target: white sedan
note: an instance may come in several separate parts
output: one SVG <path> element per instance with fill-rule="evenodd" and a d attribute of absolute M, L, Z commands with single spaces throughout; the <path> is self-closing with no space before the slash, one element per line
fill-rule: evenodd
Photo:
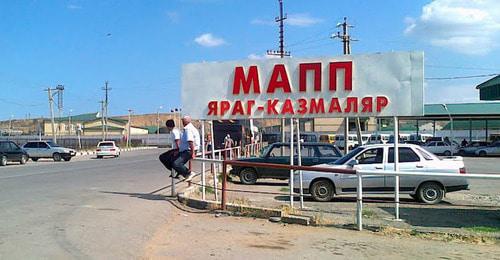
<path fill-rule="evenodd" d="M 97 158 L 102 158 L 105 156 L 119 157 L 120 155 L 120 148 L 117 146 L 116 145 L 114 141 L 103 141 L 98 143 L 96 151 Z"/>
<path fill-rule="evenodd" d="M 410 176 L 400 177 L 400 194 L 407 194 L 423 203 L 434 204 L 439 203 L 444 197 L 447 192 L 466 190 L 469 184 L 465 178 L 460 178 L 459 174 L 466 173 L 462 157 L 450 157 L 443 159 L 439 158 L 416 145 L 406 144 L 401 144 L 399 148 L 399 166 L 401 172 L 423 172 L 456 174 L 456 177 Z M 380 171 L 380 174 L 376 173 L 363 176 L 363 193 L 380 194 L 394 193 L 395 180 L 394 176 L 385 176 L 383 171 L 393 171 L 394 167 L 393 145 L 383 144 L 357 147 L 341 158 L 331 163 L 316 166 L 337 169 L 348 169 L 366 171 Z M 329 173 L 309 171 L 303 171 L 303 194 L 310 194 L 315 201 L 331 201 L 335 195 L 355 194 L 357 190 L 357 175 L 353 174 Z M 299 178 L 294 177 L 294 187 L 299 187 Z M 294 188 L 294 192 L 299 192 L 301 188 Z"/>
<path fill-rule="evenodd" d="M 476 150 L 475 153 L 477 155 L 481 156 L 496 155 L 500 155 L 500 141 L 498 141 L 488 146 L 482 147 Z"/>
<path fill-rule="evenodd" d="M 455 144 L 452 145 L 446 142 L 442 141 L 432 141 L 423 146 L 422 147 L 426 150 L 435 154 L 441 154 L 447 156 L 458 153 L 458 146 Z"/>

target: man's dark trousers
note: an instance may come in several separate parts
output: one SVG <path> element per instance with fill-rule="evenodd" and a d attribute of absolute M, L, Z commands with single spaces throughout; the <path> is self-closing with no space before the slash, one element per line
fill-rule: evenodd
<path fill-rule="evenodd" d="M 164 166 L 169 170 L 172 170 L 172 165 L 175 160 L 178 156 L 178 149 L 172 149 L 164 153 L 162 153 L 159 157 L 159 159 Z"/>
<path fill-rule="evenodd" d="M 175 161 L 173 162 L 172 167 L 174 169 L 178 172 L 177 173 L 185 177 L 189 175 L 190 174 L 190 170 L 185 166 L 185 163 L 192 159 L 192 152 L 188 150 L 187 151 L 183 151 L 179 153 L 179 155 Z"/>

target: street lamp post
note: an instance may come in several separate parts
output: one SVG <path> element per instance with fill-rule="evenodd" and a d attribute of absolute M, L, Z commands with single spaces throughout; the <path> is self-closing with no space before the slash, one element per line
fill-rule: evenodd
<path fill-rule="evenodd" d="M 68 132 L 71 137 L 71 131 L 72 127 L 71 122 L 71 114 L 73 110 L 71 109 L 69 110 L 68 125 Z"/>
<path fill-rule="evenodd" d="M 160 110 L 164 107 L 160 106 L 159 107 L 157 110 L 157 143 L 158 147 L 160 143 L 160 118 L 159 116 Z"/>
<path fill-rule="evenodd" d="M 11 115 L 9 122 L 9 129 L 8 136 L 10 137 L 12 133 L 12 122 L 14 115 Z"/>
<path fill-rule="evenodd" d="M 446 111 L 448 114 L 450 122 L 450 129 L 451 141 L 451 145 L 452 147 L 454 146 L 454 131 L 453 120 L 450 112 L 446 104 L 442 104 L 442 106 Z M 454 151 L 452 150 L 454 149 L 452 148 L 451 155 L 453 156 Z"/>

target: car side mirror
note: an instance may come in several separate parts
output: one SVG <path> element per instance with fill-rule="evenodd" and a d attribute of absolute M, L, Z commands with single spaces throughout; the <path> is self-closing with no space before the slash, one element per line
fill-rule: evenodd
<path fill-rule="evenodd" d="M 354 167 L 354 166 L 359 164 L 359 161 L 357 160 L 353 160 L 349 161 L 347 165 L 351 167 L 351 168 Z"/>

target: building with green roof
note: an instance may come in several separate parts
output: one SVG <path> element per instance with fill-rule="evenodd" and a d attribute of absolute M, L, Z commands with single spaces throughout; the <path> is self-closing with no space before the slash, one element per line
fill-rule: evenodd
<path fill-rule="evenodd" d="M 488 80 L 476 86 L 476 89 L 478 89 L 480 93 L 480 100 L 490 101 L 493 100 L 500 100 L 500 75 L 495 76 L 495 77 Z"/>

